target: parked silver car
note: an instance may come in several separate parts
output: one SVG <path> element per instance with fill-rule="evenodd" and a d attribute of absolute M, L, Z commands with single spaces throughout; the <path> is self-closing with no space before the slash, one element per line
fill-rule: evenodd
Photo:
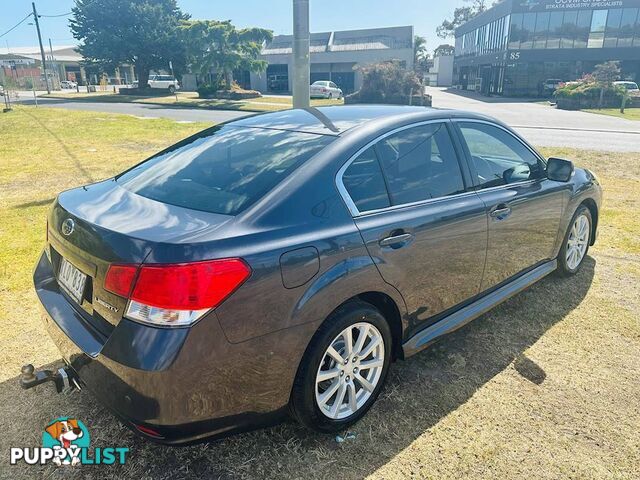
<path fill-rule="evenodd" d="M 329 98 L 327 99 L 335 98 L 339 99 L 343 97 L 343 92 L 334 82 L 330 81 L 315 81 L 310 87 L 310 94 L 311 98 Z"/>

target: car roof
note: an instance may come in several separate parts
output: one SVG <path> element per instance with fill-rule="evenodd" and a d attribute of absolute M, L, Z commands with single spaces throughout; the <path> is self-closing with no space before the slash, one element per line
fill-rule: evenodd
<path fill-rule="evenodd" d="M 410 117 L 416 121 L 460 116 L 484 119 L 497 122 L 493 119 L 475 113 L 418 106 L 386 105 L 345 105 L 341 106 L 314 107 L 303 109 L 293 109 L 245 117 L 228 123 L 229 125 L 258 128 L 269 128 L 327 135 L 340 135 L 356 127 L 376 121 L 384 120 L 387 125 L 395 120 L 399 123 L 403 123 Z"/>

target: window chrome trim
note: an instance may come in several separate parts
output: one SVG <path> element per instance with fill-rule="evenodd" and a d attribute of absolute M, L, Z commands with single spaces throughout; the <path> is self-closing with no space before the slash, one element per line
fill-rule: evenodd
<path fill-rule="evenodd" d="M 342 180 L 345 172 L 352 163 L 366 150 L 385 138 L 392 135 L 407 129 L 420 126 L 439 123 L 445 127 L 452 120 L 449 118 L 440 118 L 436 119 L 417 122 L 394 129 L 379 136 L 369 142 L 361 148 L 346 161 L 338 171 L 335 178 L 336 186 L 348 209 L 353 217 L 389 211 L 412 206 L 436 202 L 466 195 L 475 194 L 475 190 L 470 190 L 457 194 L 446 196 L 426 199 L 414 202 L 395 205 L 391 205 L 388 207 L 360 212 L 350 196 Z M 460 159 L 456 153 L 456 162 L 460 163 Z M 461 170 L 460 175 L 464 181 L 464 176 Z M 447 129 L 447 134 L 451 136 L 449 131 Z M 449 140 L 454 144 L 453 138 Z"/>

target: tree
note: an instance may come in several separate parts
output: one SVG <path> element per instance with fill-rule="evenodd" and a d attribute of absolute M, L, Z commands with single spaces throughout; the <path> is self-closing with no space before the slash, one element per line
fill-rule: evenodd
<path fill-rule="evenodd" d="M 404 103 L 409 101 L 410 96 L 422 96 L 422 86 L 420 81 L 415 72 L 405 69 L 398 60 L 391 60 L 369 65 L 360 65 L 356 67 L 362 76 L 362 85 L 359 91 L 355 95 L 355 100 L 360 103 Z"/>
<path fill-rule="evenodd" d="M 613 88 L 612 87 L 613 82 L 620 78 L 620 61 L 608 61 L 601 64 L 596 65 L 593 74 L 593 76 L 600 87 L 600 96 L 598 106 L 598 108 L 601 108 L 604 100 L 604 95 L 605 89 Z M 624 108 L 624 104 L 623 102 L 622 111 Z"/>
<path fill-rule="evenodd" d="M 440 44 L 434 51 L 434 57 L 441 56 L 449 56 L 454 55 L 455 51 L 455 47 L 449 44 Z"/>
<path fill-rule="evenodd" d="M 267 62 L 258 58 L 261 52 L 263 43 L 271 41 L 273 37 L 272 31 L 260 28 L 236 29 L 229 20 L 223 21 L 209 20 L 183 21 L 180 32 L 186 46 L 187 60 L 193 69 L 206 76 L 213 67 L 223 73 L 226 87 L 230 89 L 233 82 L 233 70 L 243 69 L 255 72 L 264 71 L 267 66 Z"/>
<path fill-rule="evenodd" d="M 426 38 L 416 35 L 414 38 L 414 64 L 417 65 L 423 59 L 428 57 L 427 47 L 427 43 Z"/>
<path fill-rule="evenodd" d="M 620 76 L 620 61 L 608 61 L 601 64 L 596 65 L 594 70 L 593 75 L 596 81 L 605 86 L 610 87 L 614 81 L 616 81 Z"/>
<path fill-rule="evenodd" d="M 487 9 L 486 0 L 465 0 L 466 3 L 471 3 L 471 5 L 455 8 L 452 20 L 445 19 L 440 26 L 436 27 L 436 34 L 442 38 L 447 38 L 453 36 L 456 28 L 467 22 Z"/>
<path fill-rule="evenodd" d="M 428 68 L 429 54 L 427 50 L 427 42 L 425 38 L 421 36 L 416 35 L 414 38 L 414 70 L 419 76 L 421 78 Z"/>
<path fill-rule="evenodd" d="M 183 14 L 177 5 L 176 0 L 76 0 L 76 5 L 72 10 L 73 15 L 70 21 L 70 25 L 73 36 L 81 42 L 78 49 L 89 65 L 98 65 L 103 68 L 116 66 L 123 63 L 133 64 L 137 71 L 139 86 L 143 88 L 148 84 L 150 69 L 168 68 L 169 60 L 178 66 L 183 60 L 184 53 L 177 36 L 180 21 L 188 19 L 188 15 Z"/>

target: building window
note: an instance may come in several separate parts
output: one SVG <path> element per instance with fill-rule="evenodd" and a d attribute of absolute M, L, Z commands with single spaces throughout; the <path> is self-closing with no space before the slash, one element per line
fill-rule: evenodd
<path fill-rule="evenodd" d="M 533 38 L 535 29 L 536 13 L 530 13 L 532 12 L 523 14 L 523 19 L 521 35 L 520 49 L 531 49 L 533 46 Z"/>
<path fill-rule="evenodd" d="M 508 49 L 519 49 L 522 29 L 522 23 L 523 15 L 519 13 L 515 13 L 511 15 L 509 31 L 509 38 Z"/>
<path fill-rule="evenodd" d="M 575 39 L 577 32 L 577 23 L 578 11 L 565 11 L 564 14 L 562 24 L 560 28 L 560 48 L 573 48 Z"/>
<path fill-rule="evenodd" d="M 607 22 L 607 10 L 595 10 L 593 12 L 590 31 L 588 41 L 587 48 L 600 48 L 603 46 L 604 38 L 604 34 Z"/>
<path fill-rule="evenodd" d="M 501 42 L 500 49 L 503 50 L 507 48 L 508 43 L 509 39 L 510 21 L 510 15 L 508 15 L 503 18 L 503 22 L 501 32 Z"/>
<path fill-rule="evenodd" d="M 638 14 L 634 29 L 634 35 L 633 46 L 635 47 L 639 47 L 640 45 L 640 12 L 638 12 Z"/>
<path fill-rule="evenodd" d="M 636 20 L 638 16 L 638 8 L 624 8 L 622 12 L 620 25 L 618 33 L 618 40 L 617 47 L 630 47 L 633 45 L 634 27 L 635 23 L 640 21 L 640 20 Z M 636 41 L 636 45 L 640 47 L 640 37 Z"/>
<path fill-rule="evenodd" d="M 616 47 L 619 34 L 619 30 L 621 21 L 622 13 L 623 13 L 622 9 L 615 9 L 609 11 L 607 19 L 605 35 L 603 46 L 606 47 Z"/>
<path fill-rule="evenodd" d="M 533 46 L 534 49 L 541 49 L 546 47 L 546 39 L 548 34 L 550 13 L 548 12 L 541 12 L 537 14 L 536 20 L 534 37 Z"/>
<path fill-rule="evenodd" d="M 577 17 L 577 26 L 574 31 L 576 32 L 573 46 L 575 48 L 586 48 L 590 35 L 590 29 L 592 22 L 592 11 L 588 10 L 579 11 Z"/>
<path fill-rule="evenodd" d="M 555 49 L 560 48 L 560 42 L 562 33 L 563 21 L 564 12 L 558 11 L 560 12 L 552 12 L 550 15 L 548 31 L 548 35 L 546 48 Z"/>

